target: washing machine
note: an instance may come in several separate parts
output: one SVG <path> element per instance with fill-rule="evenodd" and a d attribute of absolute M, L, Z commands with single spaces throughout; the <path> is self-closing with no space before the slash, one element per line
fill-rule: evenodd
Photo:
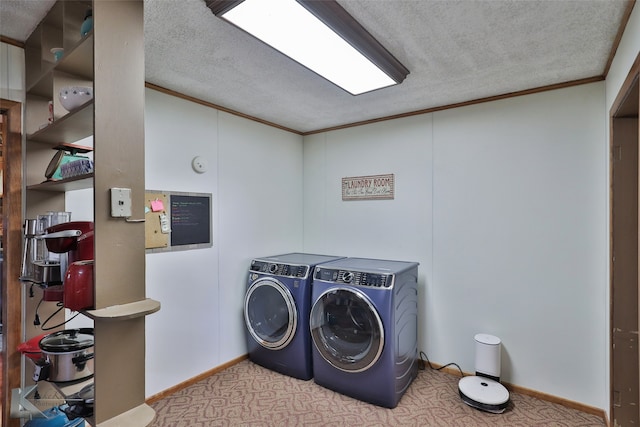
<path fill-rule="evenodd" d="M 339 259 L 342 257 L 301 253 L 290 253 L 281 255 L 253 259 L 250 264 L 247 288 L 244 301 L 244 316 L 247 332 L 247 340 L 249 360 L 270 369 L 299 379 L 308 380 L 312 378 L 313 374 L 311 359 L 311 343 L 309 325 L 309 317 L 311 302 L 311 288 L 313 269 L 318 264 Z"/>
<path fill-rule="evenodd" d="M 418 369 L 417 327 L 418 321 L 418 306 L 417 285 L 418 263 L 360 258 L 348 258 L 319 265 L 315 268 L 312 295 L 313 303 L 310 316 L 310 325 L 312 340 L 312 358 L 315 382 L 324 387 L 366 402 L 389 408 L 394 408 L 417 375 Z"/>

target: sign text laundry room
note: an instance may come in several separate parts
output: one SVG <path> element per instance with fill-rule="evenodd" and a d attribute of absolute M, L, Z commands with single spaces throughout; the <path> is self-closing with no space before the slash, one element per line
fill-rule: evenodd
<path fill-rule="evenodd" d="M 342 177 L 342 200 L 369 200 L 394 199 L 394 174 L 386 174 L 384 175 L 361 176 L 355 177 Z"/>

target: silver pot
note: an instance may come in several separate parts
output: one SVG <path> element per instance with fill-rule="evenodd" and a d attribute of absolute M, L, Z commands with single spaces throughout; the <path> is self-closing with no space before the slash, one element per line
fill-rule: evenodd
<path fill-rule="evenodd" d="M 94 372 L 94 328 L 80 328 L 61 331 L 47 335 L 40 340 L 39 345 L 44 357 L 36 363 L 39 379 L 54 382 L 68 382 L 81 380 L 92 376 Z"/>

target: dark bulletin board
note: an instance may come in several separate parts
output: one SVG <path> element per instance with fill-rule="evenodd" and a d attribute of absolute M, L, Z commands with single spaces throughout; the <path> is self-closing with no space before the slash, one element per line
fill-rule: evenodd
<path fill-rule="evenodd" d="M 147 230 L 148 252 L 155 252 L 207 248 L 213 245 L 212 193 L 195 193 L 146 190 L 148 202 L 159 199 L 163 201 L 164 212 L 168 219 L 167 229 L 159 233 L 155 230 Z M 161 244 L 149 245 L 149 240 L 157 238 L 158 234 L 166 239 Z M 146 218 L 147 220 L 152 219 L 151 223 L 156 223 L 156 214 L 152 213 L 153 218 Z"/>
<path fill-rule="evenodd" d="M 207 196 L 191 195 L 182 195 L 172 194 L 170 197 L 171 241 L 172 246 L 188 245 L 211 244 L 211 198 Z"/>

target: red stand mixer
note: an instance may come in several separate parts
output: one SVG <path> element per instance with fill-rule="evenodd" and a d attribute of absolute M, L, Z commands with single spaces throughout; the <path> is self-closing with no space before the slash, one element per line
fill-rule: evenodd
<path fill-rule="evenodd" d="M 89 221 L 74 221 L 57 224 L 47 228 L 45 234 L 40 237 L 45 239 L 47 248 L 50 252 L 67 255 L 68 268 L 64 274 L 63 284 L 59 286 L 51 286 L 44 289 L 44 301 L 62 301 L 64 307 L 74 311 L 93 308 L 95 304 L 94 299 L 93 269 L 94 263 L 94 223 Z"/>

